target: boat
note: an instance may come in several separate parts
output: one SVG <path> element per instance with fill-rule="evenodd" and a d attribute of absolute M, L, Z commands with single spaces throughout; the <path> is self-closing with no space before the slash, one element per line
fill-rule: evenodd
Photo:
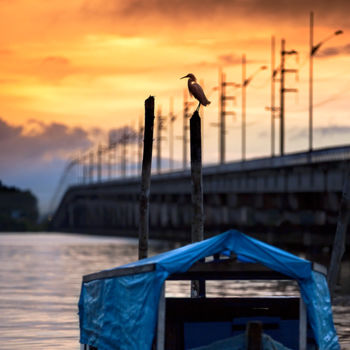
<path fill-rule="evenodd" d="M 230 230 L 216 236 L 122 266 L 83 276 L 79 305 L 80 337 L 81 350 L 100 350 L 125 349 L 129 350 L 228 349 L 239 349 L 238 342 L 244 343 L 244 335 L 247 329 L 247 325 L 259 322 L 262 326 L 262 339 L 272 339 L 271 347 L 264 346 L 260 349 L 266 349 L 335 350 L 340 348 L 333 320 L 331 302 L 326 277 L 327 271 L 324 267 L 263 242 L 235 230 Z M 208 280 L 295 280 L 300 289 L 300 296 L 212 298 L 206 296 L 205 285 Z M 166 298 L 165 291 L 166 282 L 171 280 L 185 280 L 198 281 L 199 293 L 195 298 Z"/>

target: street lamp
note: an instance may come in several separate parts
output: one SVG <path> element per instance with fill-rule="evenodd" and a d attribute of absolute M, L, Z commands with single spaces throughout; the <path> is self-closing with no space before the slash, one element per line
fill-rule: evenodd
<path fill-rule="evenodd" d="M 246 57 L 244 54 L 242 57 L 242 85 L 241 83 L 242 91 L 242 161 L 245 161 L 246 153 L 246 88 L 256 74 L 262 70 L 266 70 L 268 66 L 262 66 L 257 69 L 250 77 L 246 78 Z"/>
<path fill-rule="evenodd" d="M 226 81 L 226 74 L 223 73 L 221 67 L 219 70 L 219 86 L 213 88 L 213 91 L 218 91 L 218 96 L 219 106 L 218 110 L 219 114 L 219 119 L 218 123 L 212 123 L 209 125 L 219 127 L 218 143 L 218 147 L 219 159 L 220 164 L 225 164 L 226 148 L 226 116 L 230 115 L 234 116 L 237 114 L 233 111 L 226 111 L 226 101 L 229 100 L 235 101 L 236 97 L 233 95 L 228 96 L 226 93 L 226 87 L 231 87 L 235 89 L 241 87 L 241 84 Z"/>
<path fill-rule="evenodd" d="M 342 30 L 338 30 L 333 33 L 315 45 L 313 43 L 313 37 L 314 15 L 312 11 L 310 14 L 310 40 L 309 63 L 309 152 L 311 152 L 313 148 L 313 58 L 316 53 L 323 44 L 335 36 L 342 34 L 343 32 Z"/>
<path fill-rule="evenodd" d="M 173 141 L 174 135 L 172 134 L 174 134 L 173 130 L 174 126 L 173 125 L 176 119 L 176 117 L 173 112 L 173 99 L 171 96 L 170 100 L 169 115 L 169 167 L 172 172 L 173 170 L 173 165 L 174 159 L 173 161 L 174 155 L 174 139 Z"/>

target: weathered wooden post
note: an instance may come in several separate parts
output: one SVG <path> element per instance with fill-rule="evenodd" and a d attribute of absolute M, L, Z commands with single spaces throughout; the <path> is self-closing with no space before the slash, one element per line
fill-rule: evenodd
<path fill-rule="evenodd" d="M 258 321 L 252 321 L 247 324 L 246 333 L 246 349 L 249 350 L 261 350 L 262 348 L 262 323 Z"/>
<path fill-rule="evenodd" d="M 327 277 L 329 289 L 331 296 L 333 296 L 340 270 L 342 257 L 345 251 L 347 228 L 350 216 L 350 183 L 349 179 L 350 175 L 350 169 L 348 164 L 346 170 L 345 180 L 343 186 L 342 196 L 340 205 L 340 209 L 337 224 L 336 232 L 333 245 L 332 252 L 331 260 Z"/>
<path fill-rule="evenodd" d="M 201 120 L 198 111 L 195 111 L 190 120 L 190 130 L 191 164 L 192 197 L 192 203 L 193 215 L 191 231 L 191 238 L 192 242 L 195 242 L 203 240 L 203 228 L 204 224 L 203 211 L 203 199 L 202 176 L 202 167 L 201 132 Z"/>
<path fill-rule="evenodd" d="M 154 97 L 152 96 L 145 100 L 145 116 L 144 139 L 143 159 L 142 163 L 141 186 L 139 218 L 139 259 L 147 258 L 148 254 L 149 221 L 149 206 L 150 184 L 151 175 L 152 157 L 153 140 L 154 118 Z"/>
<path fill-rule="evenodd" d="M 191 171 L 192 193 L 192 210 L 191 241 L 195 242 L 203 240 L 204 217 L 203 210 L 203 198 L 202 175 L 202 157 L 201 134 L 201 120 L 198 111 L 195 111 L 190 120 L 190 138 L 191 160 Z M 205 293 L 205 282 L 197 281 L 192 281 L 191 286 L 191 296 L 194 297 L 203 296 Z"/>

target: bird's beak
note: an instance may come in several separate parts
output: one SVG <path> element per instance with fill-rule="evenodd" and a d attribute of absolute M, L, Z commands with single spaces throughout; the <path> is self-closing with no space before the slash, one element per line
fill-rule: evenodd
<path fill-rule="evenodd" d="M 183 79 L 188 77 L 188 75 L 185 76 L 179 79 Z"/>

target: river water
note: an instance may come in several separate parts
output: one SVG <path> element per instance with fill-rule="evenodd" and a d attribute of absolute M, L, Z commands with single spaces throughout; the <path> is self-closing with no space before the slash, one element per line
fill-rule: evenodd
<path fill-rule="evenodd" d="M 79 329 L 77 307 L 82 275 L 121 265 L 137 259 L 137 241 L 133 239 L 111 238 L 66 234 L 11 234 L 0 234 L 0 349 L 6 350 L 79 349 Z M 209 296 L 229 296 L 274 294 L 279 295 L 294 295 L 298 292 L 295 284 L 288 282 L 277 282 L 268 285 L 262 282 L 245 282 L 236 283 L 210 282 L 207 288 Z M 340 296 L 335 299 L 334 318 L 342 349 L 350 349 L 350 296 Z M 189 295 L 189 283 L 170 282 L 167 287 L 167 295 L 178 296 Z M 151 242 L 152 255 L 175 247 L 159 242 Z"/>

